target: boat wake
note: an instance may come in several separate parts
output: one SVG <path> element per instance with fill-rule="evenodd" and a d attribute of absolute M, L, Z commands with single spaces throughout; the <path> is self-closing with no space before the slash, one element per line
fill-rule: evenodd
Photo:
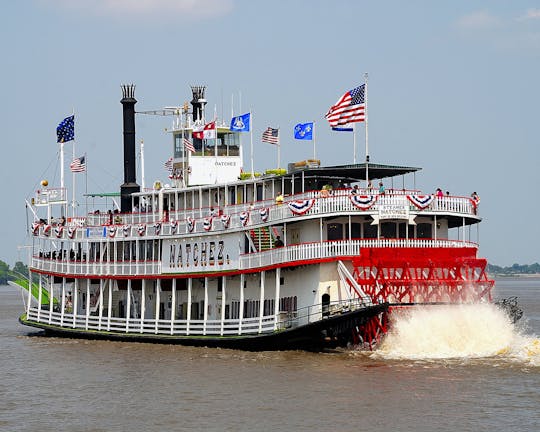
<path fill-rule="evenodd" d="M 371 357 L 380 359 L 401 360 L 477 359 L 490 358 L 535 366 L 540 366 L 540 341 L 538 337 L 525 334 L 525 329 L 513 323 L 510 317 L 500 308 L 492 304 L 476 304 L 470 305 L 419 307 L 394 311 L 391 316 L 391 329 Z"/>

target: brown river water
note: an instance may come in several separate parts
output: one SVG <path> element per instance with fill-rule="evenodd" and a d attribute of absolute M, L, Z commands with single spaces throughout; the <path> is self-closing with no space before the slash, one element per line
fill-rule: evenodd
<path fill-rule="evenodd" d="M 23 309 L 22 294 L 15 288 L 0 285 L 0 431 L 311 431 L 540 431 L 540 329 L 540 279 L 504 279 L 497 281 L 495 295 L 499 298 L 517 295 L 525 317 L 515 327 L 493 306 L 416 312 L 406 317 L 397 317 L 393 332 L 376 352 L 362 352 L 351 349 L 328 353 L 286 352 L 249 352 L 152 344 L 78 340 L 45 337 L 40 331 L 20 325 L 17 320 Z"/>

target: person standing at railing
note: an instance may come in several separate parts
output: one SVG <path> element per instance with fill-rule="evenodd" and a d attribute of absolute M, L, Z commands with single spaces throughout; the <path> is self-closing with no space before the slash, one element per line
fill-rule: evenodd
<path fill-rule="evenodd" d="M 443 193 L 441 189 L 442 188 L 437 188 L 436 191 L 436 196 L 437 198 L 441 198 L 443 197 Z"/>
<path fill-rule="evenodd" d="M 385 188 L 383 182 L 380 182 L 379 185 L 379 194 L 384 195 L 385 193 Z"/>
<path fill-rule="evenodd" d="M 280 192 L 279 192 L 275 200 L 276 204 L 280 205 L 283 204 L 284 200 L 284 197 L 282 193 Z"/>

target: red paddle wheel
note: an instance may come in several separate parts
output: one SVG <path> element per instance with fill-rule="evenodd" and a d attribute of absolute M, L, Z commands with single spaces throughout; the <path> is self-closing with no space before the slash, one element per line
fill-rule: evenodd
<path fill-rule="evenodd" d="M 354 279 L 365 293 L 371 298 L 374 303 L 387 302 L 391 304 L 390 310 L 401 305 L 445 303 L 470 303 L 491 301 L 494 281 L 489 279 L 486 273 L 487 260 L 476 257 L 477 248 L 464 247 L 460 248 L 363 248 L 359 256 L 352 259 Z M 371 348 L 387 330 L 388 316 L 384 315 L 373 317 L 370 322 L 358 328 L 358 341 Z"/>

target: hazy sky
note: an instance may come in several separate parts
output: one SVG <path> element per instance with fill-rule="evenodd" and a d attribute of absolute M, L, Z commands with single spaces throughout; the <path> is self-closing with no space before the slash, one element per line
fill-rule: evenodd
<path fill-rule="evenodd" d="M 352 162 L 352 140 L 349 134 L 331 133 L 323 117 L 329 107 L 346 91 L 362 83 L 364 73 L 369 72 L 369 141 L 371 161 L 423 167 L 416 177 L 417 187 L 431 193 L 438 187 L 457 195 L 467 195 L 476 190 L 481 196 L 480 254 L 496 265 L 540 262 L 538 243 L 540 239 L 539 150 L 540 5 L 532 1 L 386 1 L 124 0 L 3 0 L 0 31 L 2 52 L 0 119 L 4 136 L 1 174 L 5 190 L 0 257 L 12 265 L 26 254 L 17 247 L 27 243 L 24 199 L 31 197 L 44 177 L 57 186 L 60 178 L 55 130 L 58 123 L 74 110 L 76 117 L 76 155 L 88 154 L 88 191 L 117 191 L 123 180 L 121 83 L 136 83 L 137 110 L 150 110 L 183 103 L 191 98 L 189 84 L 207 85 L 208 107 L 230 118 L 232 94 L 238 115 L 241 94 L 242 111 L 253 110 L 256 170 L 276 167 L 275 147 L 260 142 L 260 135 L 267 126 L 281 127 L 282 165 L 313 156 L 311 143 L 293 140 L 292 129 L 297 122 L 316 121 L 317 155 L 325 165 Z M 167 178 L 162 165 L 172 151 L 171 137 L 163 132 L 171 123 L 171 118 L 137 116 L 137 140 L 144 139 L 147 182 Z M 359 152 L 363 160 L 363 126 L 359 126 Z M 66 167 L 72 152 L 72 143 L 66 145 Z M 245 152 L 244 164 L 249 170 L 249 151 Z M 78 174 L 78 184 L 84 184 L 84 175 Z"/>

